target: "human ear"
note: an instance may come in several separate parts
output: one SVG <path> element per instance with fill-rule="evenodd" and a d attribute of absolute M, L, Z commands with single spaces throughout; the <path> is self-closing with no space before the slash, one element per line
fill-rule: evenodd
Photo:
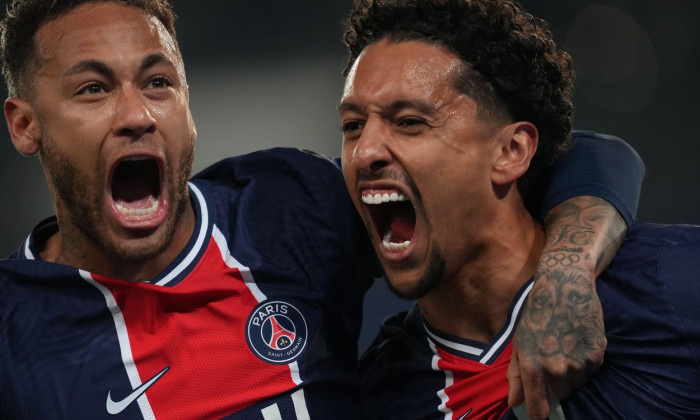
<path fill-rule="evenodd" d="M 504 127 L 501 133 L 501 145 L 496 159 L 494 163 L 491 177 L 494 184 L 503 185 L 515 182 L 525 174 L 537 149 L 538 141 L 538 132 L 536 127 L 530 122 L 517 122 Z"/>
<path fill-rule="evenodd" d="M 41 146 L 41 128 L 37 117 L 33 107 L 28 101 L 14 97 L 6 99 L 4 106 L 4 112 L 7 124 L 13 144 L 18 152 L 24 155 L 29 156 L 35 155 L 39 150 Z"/>

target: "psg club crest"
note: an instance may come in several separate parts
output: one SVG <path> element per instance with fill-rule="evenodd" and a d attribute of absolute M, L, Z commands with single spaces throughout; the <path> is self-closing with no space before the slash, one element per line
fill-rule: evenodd
<path fill-rule="evenodd" d="M 274 301 L 260 303 L 250 314 L 248 318 L 246 335 L 249 346 L 260 359 L 272 364 L 284 364 L 291 363 L 302 353 L 307 341 L 307 327 L 305 319 L 299 310 L 291 304 L 280 301 Z"/>

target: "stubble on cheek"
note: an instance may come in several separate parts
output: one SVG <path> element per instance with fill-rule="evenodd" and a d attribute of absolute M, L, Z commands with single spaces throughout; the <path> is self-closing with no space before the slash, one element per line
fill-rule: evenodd
<path fill-rule="evenodd" d="M 410 284 L 404 287 L 399 287 L 393 284 L 389 276 L 387 276 L 387 282 L 389 289 L 398 296 L 405 299 L 415 300 L 423 297 L 435 288 L 442 280 L 445 275 L 446 265 L 446 260 L 444 255 L 438 247 L 433 247 L 428 264 L 424 272 Z"/>

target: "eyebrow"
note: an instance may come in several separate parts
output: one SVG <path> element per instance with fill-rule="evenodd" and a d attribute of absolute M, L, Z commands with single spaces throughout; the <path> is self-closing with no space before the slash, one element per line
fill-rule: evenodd
<path fill-rule="evenodd" d="M 152 54 L 144 58 L 139 69 L 140 73 L 156 65 L 160 64 L 164 64 L 168 65 L 175 66 L 173 62 L 167 58 L 162 54 Z"/>
<path fill-rule="evenodd" d="M 111 79 L 115 79 L 115 72 L 106 63 L 96 60 L 84 60 L 77 63 L 64 72 L 64 77 L 75 75 L 84 72 L 94 72 Z M 151 54 L 143 59 L 138 72 L 142 72 L 156 65 L 164 63 L 164 64 L 175 65 L 162 54 Z"/>
<path fill-rule="evenodd" d="M 360 113 L 361 111 L 360 107 L 357 105 L 353 103 L 349 102 L 342 102 L 337 106 L 338 113 L 349 112 L 355 112 Z"/>
<path fill-rule="evenodd" d="M 84 60 L 77 63 L 65 71 L 63 75 L 67 77 L 71 76 L 85 72 L 95 72 L 108 77 L 113 78 L 114 74 L 111 68 L 104 63 L 100 61 L 94 60 Z"/>

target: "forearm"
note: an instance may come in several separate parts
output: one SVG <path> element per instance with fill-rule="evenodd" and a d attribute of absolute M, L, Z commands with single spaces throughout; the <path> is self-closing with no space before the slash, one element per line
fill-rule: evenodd
<path fill-rule="evenodd" d="M 588 375 L 599 367 L 602 362 L 607 343 L 603 321 L 602 309 L 596 293 L 595 278 L 608 266 L 621 244 L 627 229 L 626 223 L 614 207 L 605 200 L 590 196 L 578 196 L 565 201 L 548 212 L 545 218 L 546 244 L 535 274 L 535 281 L 514 338 L 515 347 L 509 372 L 510 404 L 515 407 L 525 398 L 528 412 L 533 419 L 546 418 L 549 411 L 546 394 L 565 399 L 575 389 L 583 385 Z"/>
<path fill-rule="evenodd" d="M 550 183 L 545 186 L 544 199 L 537 214 L 543 221 L 546 233 L 546 243 L 534 276 L 534 282 L 515 334 L 512 360 L 509 370 L 509 404 L 516 407 L 524 400 L 531 419 L 545 419 L 549 413 L 547 394 L 559 399 L 565 398 L 575 389 L 583 385 L 587 377 L 601 365 L 607 344 L 601 304 L 597 296 L 595 279 L 610 263 L 621 245 L 627 230 L 627 223 L 634 221 L 644 170 L 643 163 L 635 151 L 621 139 L 589 132 L 578 132 L 574 134 L 575 146 L 551 168 Z"/>
<path fill-rule="evenodd" d="M 538 274 L 544 274 L 558 268 L 579 267 L 585 275 L 593 280 L 609 265 L 620 246 L 627 230 L 627 225 L 616 209 L 608 202 L 600 198 L 589 196 L 579 196 L 567 200 L 550 210 L 545 217 L 546 242 L 538 269 Z"/>

